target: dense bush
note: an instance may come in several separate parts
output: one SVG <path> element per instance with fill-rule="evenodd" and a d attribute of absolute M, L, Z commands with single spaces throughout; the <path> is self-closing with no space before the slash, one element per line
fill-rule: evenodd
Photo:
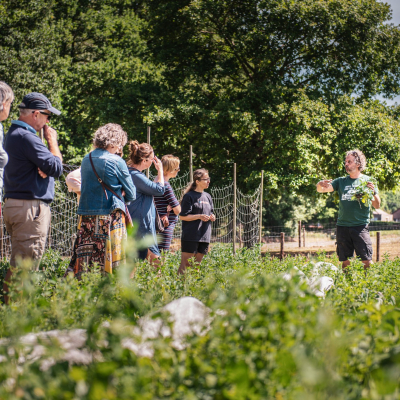
<path fill-rule="evenodd" d="M 11 306 L 0 307 L 0 398 L 15 399 L 164 399 L 331 399 L 398 398 L 400 366 L 400 312 L 396 306 L 399 296 L 399 260 L 377 263 L 365 274 L 361 262 L 353 261 L 347 274 L 324 269 L 321 274 L 331 276 L 336 284 L 323 299 L 317 298 L 294 272 L 295 265 L 310 277 L 315 266 L 304 258 L 287 258 L 283 261 L 259 256 L 259 249 L 242 250 L 234 257 L 228 248 L 216 245 L 199 270 L 192 268 L 185 279 L 179 279 L 176 274 L 180 257 L 178 253 L 166 256 L 160 273 L 146 263 L 130 263 L 116 275 L 103 277 L 97 272 L 85 275 L 81 283 L 71 278 L 61 279 L 67 264 L 57 254 L 48 253 L 43 261 L 45 272 L 30 274 L 22 267 L 14 286 L 14 300 Z M 154 339 L 154 355 L 152 359 L 137 356 L 121 346 L 121 341 L 126 338 L 141 316 L 155 311 L 172 300 L 183 296 L 194 296 L 211 308 L 214 319 L 210 330 L 203 336 L 195 336 L 187 338 L 188 348 L 179 351 L 170 346 L 170 339 Z M 23 349 L 19 337 L 30 332 L 84 327 L 88 334 L 86 346 L 94 356 L 94 361 L 88 365 L 70 365 L 66 362 L 58 362 L 43 372 L 37 359 L 21 361 L 20 356 Z M 56 356 L 60 350 L 57 343 L 45 344 Z M 281 276 L 288 270 L 293 272 L 293 280 L 285 281 Z M 136 268 L 134 280 L 128 279 L 132 268 Z M 317 260 L 324 261 L 326 256 L 321 252 Z"/>

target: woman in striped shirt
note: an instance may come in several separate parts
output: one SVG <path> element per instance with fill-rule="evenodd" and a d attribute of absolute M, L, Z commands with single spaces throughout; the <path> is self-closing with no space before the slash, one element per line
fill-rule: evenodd
<path fill-rule="evenodd" d="M 167 219 L 169 224 L 164 228 L 164 232 L 160 234 L 161 238 L 160 242 L 158 245 L 160 250 L 169 251 L 173 235 L 173 232 L 175 228 L 181 208 L 179 203 L 169 182 L 169 178 L 175 178 L 180 170 L 179 166 L 180 162 L 179 158 L 172 155 L 164 155 L 161 160 L 163 167 L 165 187 L 165 191 L 163 195 L 154 197 L 157 210 L 161 219 Z"/>

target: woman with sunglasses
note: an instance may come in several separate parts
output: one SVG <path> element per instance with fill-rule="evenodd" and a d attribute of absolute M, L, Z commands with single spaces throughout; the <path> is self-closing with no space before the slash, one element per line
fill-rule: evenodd
<path fill-rule="evenodd" d="M 128 165 L 131 178 L 136 188 L 137 193 L 136 200 L 129 205 L 128 207 L 132 220 L 138 222 L 138 230 L 136 234 L 138 239 L 151 238 L 151 243 L 146 248 L 139 250 L 138 258 L 142 260 L 146 259 L 155 266 L 159 264 L 158 260 L 160 253 L 157 241 L 155 221 L 156 213 L 153 196 L 158 196 L 164 194 L 164 177 L 162 163 L 154 154 L 153 148 L 150 144 L 144 143 L 139 144 L 136 140 L 130 142 L 130 152 Z M 147 170 L 153 163 L 158 172 L 154 182 L 147 178 L 143 171 Z"/>
<path fill-rule="evenodd" d="M 215 221 L 214 209 L 211 195 L 204 190 L 209 188 L 210 180 L 207 169 L 199 169 L 193 172 L 193 180 L 186 189 L 182 198 L 180 218 L 182 223 L 181 252 L 182 250 L 181 263 L 177 274 L 184 274 L 189 264 L 189 260 L 194 256 L 196 264 L 200 264 L 204 255 L 208 253 L 211 236 L 211 222 Z"/>
<path fill-rule="evenodd" d="M 14 95 L 12 90 L 10 86 L 4 82 L 0 80 L 0 203 L 2 199 L 3 178 L 3 174 L 4 168 L 8 161 L 8 155 L 3 148 L 3 141 L 4 135 L 3 126 L 1 122 L 7 119 L 9 115 L 12 103 L 14 99 Z M 0 206 L 0 214 L 1 212 L 1 204 Z"/>
<path fill-rule="evenodd" d="M 179 158 L 169 154 L 162 157 L 161 162 L 163 167 L 165 191 L 163 195 L 154 197 L 155 205 L 164 225 L 164 231 L 160 235 L 160 241 L 158 245 L 159 249 L 165 252 L 169 251 L 174 231 L 178 218 L 178 216 L 181 211 L 181 207 L 169 182 L 170 178 L 175 178 L 180 170 L 179 166 L 180 162 Z"/>

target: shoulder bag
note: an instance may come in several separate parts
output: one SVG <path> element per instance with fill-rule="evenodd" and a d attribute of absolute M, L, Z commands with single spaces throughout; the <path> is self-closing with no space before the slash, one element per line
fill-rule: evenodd
<path fill-rule="evenodd" d="M 165 226 L 165 225 L 157 210 L 157 208 L 153 197 L 153 201 L 155 209 L 155 224 L 156 232 L 159 233 L 163 233 L 165 229 L 163 228 L 165 227 L 169 225 L 169 223 Z"/>

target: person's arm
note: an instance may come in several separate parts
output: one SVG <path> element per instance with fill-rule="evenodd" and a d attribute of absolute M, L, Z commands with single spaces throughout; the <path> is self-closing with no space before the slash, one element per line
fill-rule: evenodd
<path fill-rule="evenodd" d="M 1 123 L 0 126 L 0 168 L 4 168 L 7 165 L 8 161 L 8 155 L 6 151 L 4 150 L 3 145 L 3 129 Z"/>
<path fill-rule="evenodd" d="M 191 215 L 183 216 L 181 215 L 179 216 L 180 220 L 185 221 L 192 221 L 200 219 L 203 221 L 209 221 L 211 217 L 204 214 L 189 214 Z"/>
<path fill-rule="evenodd" d="M 52 128 L 45 124 L 44 129 L 44 138 L 45 138 L 47 142 L 49 147 L 49 151 L 55 156 L 59 158 L 62 162 L 63 159 L 60 151 L 59 148 L 57 140 L 57 132 Z"/>
<path fill-rule="evenodd" d="M 322 180 L 317 183 L 317 192 L 322 193 L 326 193 L 335 191 L 331 183 L 332 182 L 331 178 L 330 180 Z"/>
<path fill-rule="evenodd" d="M 144 175 L 142 173 L 132 172 L 134 173 L 131 172 L 132 179 L 137 191 L 147 195 L 154 196 L 158 196 L 163 195 L 165 191 L 165 187 L 160 185 L 160 184 L 153 182 Z"/>
<path fill-rule="evenodd" d="M 29 134 L 30 135 L 25 135 L 21 146 L 21 150 L 26 158 L 34 164 L 45 174 L 49 176 L 57 178 L 61 176 L 63 169 L 61 158 L 52 154 L 46 146 L 45 146 L 37 135 Z"/>
<path fill-rule="evenodd" d="M 368 182 L 367 185 L 374 193 L 374 197 L 371 204 L 375 209 L 379 209 L 381 204 L 381 200 L 379 194 L 378 195 L 378 190 L 372 182 Z"/>
<path fill-rule="evenodd" d="M 155 155 L 153 161 L 155 167 L 158 172 L 158 175 L 155 177 L 154 182 L 158 183 L 162 186 L 164 186 L 164 176 L 162 163 Z"/>
<path fill-rule="evenodd" d="M 214 222 L 216 219 L 216 217 L 214 213 L 213 201 L 212 200 L 211 196 L 210 194 L 209 199 L 211 206 L 211 208 L 210 221 Z"/>
<path fill-rule="evenodd" d="M 167 208 L 167 212 L 173 211 L 175 215 L 179 215 L 181 211 L 181 207 L 175 195 L 171 186 L 167 184 L 164 186 L 166 187 L 164 195 L 164 198 L 167 200 L 168 204 Z"/>
<path fill-rule="evenodd" d="M 130 203 L 136 199 L 136 188 L 129 173 L 129 171 L 124 161 L 121 158 L 116 165 L 116 172 L 118 179 L 122 186 L 122 189 L 124 192 L 123 196 L 126 203 Z"/>

